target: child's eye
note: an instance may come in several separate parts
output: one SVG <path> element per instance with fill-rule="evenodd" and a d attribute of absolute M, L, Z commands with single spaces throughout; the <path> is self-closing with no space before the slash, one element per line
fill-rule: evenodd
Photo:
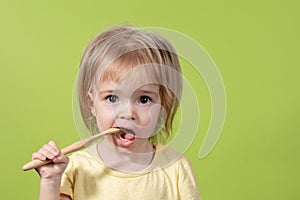
<path fill-rule="evenodd" d="M 147 96 L 142 96 L 139 98 L 139 102 L 143 104 L 146 104 L 151 102 L 151 98 Z"/>
<path fill-rule="evenodd" d="M 115 95 L 109 95 L 106 97 L 106 101 L 109 103 L 115 103 L 119 101 L 119 97 Z"/>

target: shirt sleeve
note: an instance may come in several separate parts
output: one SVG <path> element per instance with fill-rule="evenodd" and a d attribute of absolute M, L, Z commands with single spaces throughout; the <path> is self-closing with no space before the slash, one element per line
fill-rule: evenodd
<path fill-rule="evenodd" d="M 180 199 L 189 200 L 201 200 L 200 195 L 199 189 L 195 178 L 194 173 L 188 160 L 184 157 L 182 157 L 179 164 L 178 175 L 178 183 Z"/>
<path fill-rule="evenodd" d="M 73 172 L 73 167 L 74 165 L 72 160 L 71 158 L 66 169 L 62 176 L 61 183 L 60 193 L 62 193 L 68 195 L 73 199 L 73 194 L 74 176 L 72 172 Z"/>

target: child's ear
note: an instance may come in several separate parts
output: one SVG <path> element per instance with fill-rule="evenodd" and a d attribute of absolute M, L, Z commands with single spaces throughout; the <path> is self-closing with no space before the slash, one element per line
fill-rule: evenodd
<path fill-rule="evenodd" d="M 94 104 L 94 95 L 90 92 L 88 92 L 88 105 L 92 114 L 95 116 L 96 116 L 96 114 Z"/>

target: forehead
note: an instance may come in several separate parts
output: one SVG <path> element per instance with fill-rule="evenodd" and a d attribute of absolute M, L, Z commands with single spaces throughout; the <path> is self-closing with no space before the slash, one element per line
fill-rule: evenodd
<path fill-rule="evenodd" d="M 134 82 L 139 85 L 148 83 L 152 82 L 160 84 L 164 76 L 162 68 L 158 57 L 159 52 L 154 50 L 150 51 L 149 49 L 138 49 L 138 50 L 127 52 L 120 56 L 115 58 L 114 56 L 107 55 L 98 67 L 97 72 L 95 75 L 96 84 L 100 82 L 109 81 L 118 81 L 125 82 L 129 80 Z"/>
<path fill-rule="evenodd" d="M 163 85 L 164 83 L 164 76 L 161 69 L 161 66 L 160 66 L 156 64 L 141 64 L 143 65 L 134 66 L 120 65 L 108 67 L 102 74 L 99 74 L 100 79 L 99 77 L 97 84 L 98 85 L 100 85 L 105 82 L 113 82 L 117 83 L 120 87 L 124 85 L 125 86 L 129 86 L 135 88 L 139 88 L 145 85 L 152 84 Z"/>
<path fill-rule="evenodd" d="M 117 82 L 113 81 L 106 81 L 108 82 L 103 82 L 99 84 L 98 88 L 98 92 L 101 93 L 121 93 L 132 94 L 138 92 L 149 93 L 154 94 L 159 93 L 160 87 L 159 85 L 155 84 L 152 83 L 138 86 L 130 84 L 121 84 Z"/>

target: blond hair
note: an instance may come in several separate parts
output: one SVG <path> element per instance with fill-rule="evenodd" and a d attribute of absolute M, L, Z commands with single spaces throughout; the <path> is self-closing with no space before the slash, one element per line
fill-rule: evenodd
<path fill-rule="evenodd" d="M 165 39 L 158 35 L 153 33 L 144 32 L 134 27 L 128 26 L 116 26 L 98 35 L 89 43 L 83 55 L 80 66 L 77 82 L 78 95 L 81 114 L 87 128 L 94 134 L 99 131 L 98 130 L 95 118 L 91 112 L 88 94 L 97 91 L 98 84 L 105 81 L 118 81 L 124 73 L 129 70 L 133 70 L 139 66 L 144 66 L 142 72 L 146 73 L 144 78 L 160 84 L 160 94 L 162 107 L 165 109 L 165 117 L 163 127 L 160 133 L 164 132 L 167 134 L 156 134 L 150 138 L 150 142 L 157 142 L 162 138 L 167 138 L 172 131 L 173 120 L 178 107 L 181 96 L 182 87 L 181 70 L 178 58 L 173 47 Z"/>

